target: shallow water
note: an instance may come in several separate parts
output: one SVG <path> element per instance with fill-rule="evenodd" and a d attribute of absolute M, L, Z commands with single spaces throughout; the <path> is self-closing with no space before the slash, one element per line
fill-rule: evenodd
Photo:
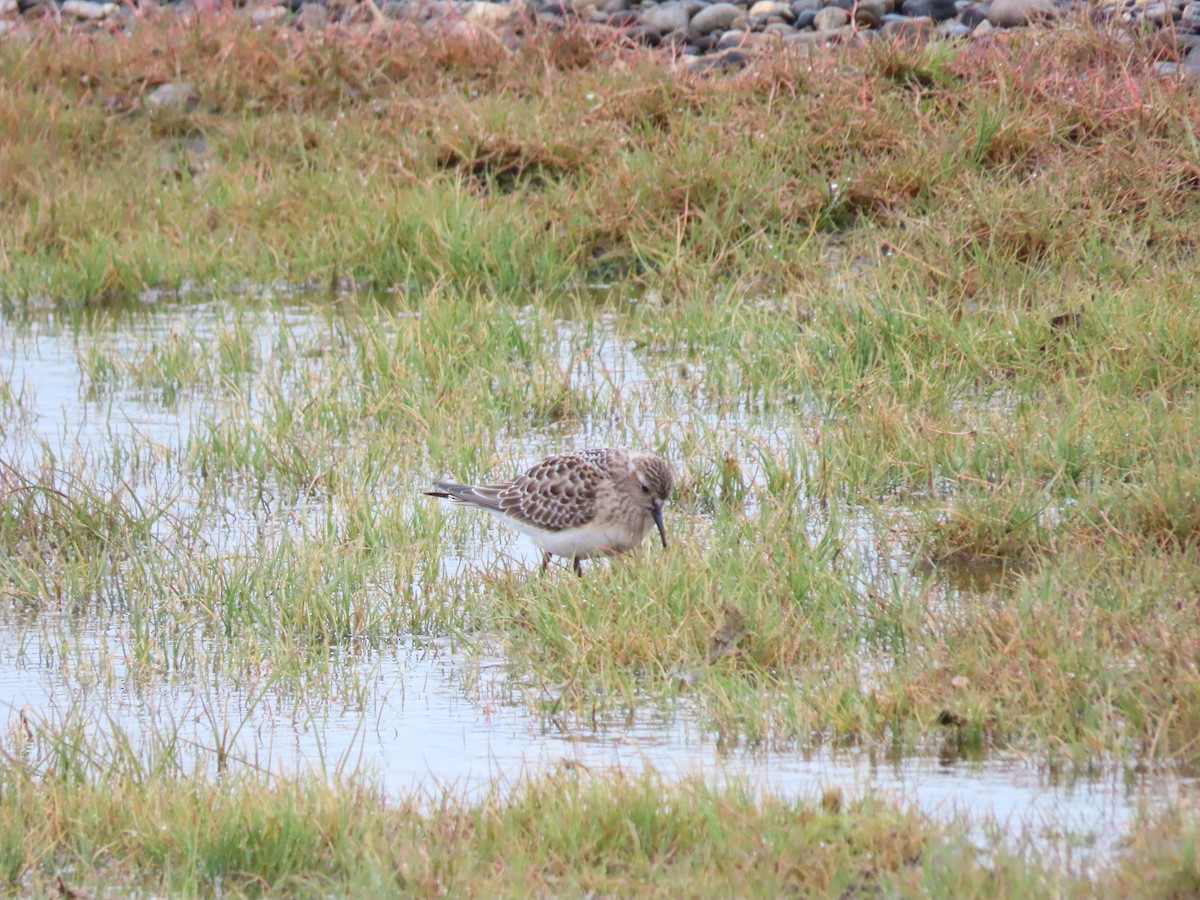
<path fill-rule="evenodd" d="M 56 728 L 79 721 L 91 736 L 175 741 L 212 769 L 219 749 L 228 761 L 274 771 L 371 772 L 390 790 L 449 786 L 470 792 L 569 761 L 593 769 L 651 767 L 672 777 L 698 773 L 711 779 L 743 778 L 767 792 L 814 797 L 835 786 L 849 796 L 880 795 L 947 821 L 965 815 L 979 834 L 998 826 L 1013 845 L 1030 842 L 1071 866 L 1089 866 L 1109 858 L 1141 814 L 1196 800 L 1196 782 L 1168 774 L 1132 775 L 1116 763 L 1091 776 L 1061 782 L 1021 756 L 993 753 L 975 762 L 937 754 L 883 758 L 867 751 L 729 749 L 703 727 L 686 703 L 638 710 L 633 722 L 611 720 L 589 728 L 562 724 L 539 715 L 490 648 L 413 637 L 385 650 L 332 648 L 325 663 L 331 671 L 319 691 L 285 690 L 268 675 L 207 681 L 135 671 L 122 612 L 80 618 L 46 609 L 31 623 L 12 610 L 0 620 L 0 728 L 10 732 L 21 715 Z M 212 398 L 189 394 L 165 403 L 154 392 L 122 386 L 96 391 L 85 362 L 89 347 L 101 346 L 109 353 L 143 354 L 185 320 L 191 338 L 217 340 L 232 313 L 212 302 L 122 317 L 77 335 L 49 320 L 28 325 L 0 322 L 0 458 L 15 468 L 88 466 L 101 481 L 132 484 L 141 497 L 170 500 L 177 517 L 189 514 L 189 474 L 176 464 L 197 415 L 212 412 Z M 594 350 L 580 356 L 580 325 L 562 321 L 558 335 L 559 355 L 601 404 L 625 403 L 627 420 L 638 424 L 637 387 L 652 377 L 628 344 L 598 325 Z M 752 460 L 754 447 L 780 445 L 794 426 L 747 414 L 730 430 L 728 418 L 698 405 L 693 419 L 668 423 L 665 428 L 726 432 L 725 448 L 750 460 L 742 474 L 750 490 L 765 476 Z M 447 574 L 499 565 L 537 567 L 541 554 L 528 540 L 482 525 L 442 563 Z M 565 428 L 505 436 L 500 445 L 515 470 L 550 451 L 607 443 L 613 421 L 595 417 Z M 291 527 L 320 511 L 297 504 L 264 512 L 232 506 L 220 528 L 207 535 L 210 553 L 254 546 L 266 530 Z M 867 560 L 864 569 L 883 581 L 912 579 L 903 556 L 865 525 L 851 522 L 841 535 L 847 550 Z M 324 321 L 309 307 L 277 306 L 256 312 L 256 352 L 269 356 L 276 335 L 318 335 Z M 155 464 L 131 463 L 148 453 Z"/>
<path fill-rule="evenodd" d="M 171 741 L 215 772 L 218 747 L 230 762 L 275 772 L 371 773 L 390 791 L 453 789 L 471 795 L 563 763 L 637 771 L 649 767 L 669 777 L 701 776 L 715 783 L 736 778 L 765 793 L 819 799 L 826 790 L 839 789 L 847 800 L 868 795 L 917 809 L 944 822 L 967 821 L 982 845 L 990 829 L 1000 829 L 1010 847 L 1030 844 L 1066 865 L 1087 868 L 1109 858 L 1141 814 L 1195 801 L 1195 779 L 1133 773 L 1114 763 L 1091 776 L 1060 780 L 1020 754 L 993 753 L 975 762 L 948 754 L 895 756 L 826 747 L 781 751 L 724 747 L 684 705 L 641 712 L 635 722 L 607 721 L 596 727 L 573 727 L 531 714 L 520 699 L 520 687 L 506 679 L 503 660 L 452 646 L 449 641 L 409 641 L 384 652 L 361 654 L 341 662 L 341 695 L 314 697 L 281 694 L 269 683 L 149 683 L 127 671 L 117 629 L 104 633 L 78 636 L 86 669 L 66 672 L 57 662 L 69 657 L 44 646 L 19 648 L 11 632 L 0 633 L 0 698 L 10 718 L 25 709 L 30 720 L 58 726 L 77 720 L 90 735 L 149 736 Z"/>

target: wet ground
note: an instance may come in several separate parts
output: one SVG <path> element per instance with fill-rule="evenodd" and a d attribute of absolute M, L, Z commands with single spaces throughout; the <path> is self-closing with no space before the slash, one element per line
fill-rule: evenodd
<path fill-rule="evenodd" d="M 138 735 L 174 741 L 203 760 L 249 765 L 272 771 L 370 772 L 396 792 L 414 787 L 479 791 L 564 762 L 594 769 L 652 767 L 663 773 L 745 780 L 759 790 L 815 797 L 834 787 L 849 797 L 874 795 L 914 807 L 938 819 L 963 821 L 980 835 L 999 828 L 1014 847 L 1030 842 L 1076 868 L 1106 860 L 1143 814 L 1195 799 L 1195 781 L 1169 773 L 1138 773 L 1118 762 L 1096 766 L 1091 775 L 1062 779 L 1037 762 L 1009 752 L 966 758 L 952 747 L 913 756 L 857 749 L 729 747 L 684 701 L 665 707 L 649 704 L 628 718 L 578 725 L 538 713 L 486 634 L 461 638 L 412 636 L 389 648 L 333 648 L 321 691 L 282 690 L 269 674 L 224 678 L 151 677 L 130 664 L 128 621 L 119 606 L 86 615 L 0 603 L 0 729 L 12 730 L 22 715 L 53 724 L 80 720 L 97 741 Z M 163 344 L 185 322 L 188 339 L 216 338 L 232 313 L 219 303 L 121 315 L 77 331 L 53 319 L 0 325 L 0 460 L 17 469 L 78 466 L 80 460 L 92 460 L 96 471 L 130 479 L 141 496 L 157 502 L 170 497 L 176 516 L 188 515 L 187 473 L 172 462 L 198 415 L 220 415 L 211 398 L 196 392 L 164 404 L 161 394 L 124 384 L 112 390 L 96 390 L 95 347 L 135 357 Z M 527 541 L 486 524 L 442 562 L 449 573 L 504 564 L 534 568 L 541 556 Z M 610 333 L 598 353 L 576 372 L 592 372 L 600 393 L 647 379 L 635 350 Z M 323 317 L 302 303 L 269 304 L 253 315 L 264 354 L 282 331 L 315 339 L 326 325 Z M 588 445 L 604 437 L 605 423 L 599 419 L 567 431 L 510 436 L 514 470 L 551 449 Z M 260 513 L 234 509 L 208 543 L 213 553 L 253 545 L 265 532 Z M 909 563 L 874 536 L 851 524 L 845 535 L 848 551 L 876 555 L 874 567 L 885 578 L 909 579 Z M 785 427 L 759 418 L 738 431 L 748 444 L 775 440 Z M 112 449 L 132 442 L 158 463 L 124 468 Z M 579 326 L 562 321 L 558 338 L 563 356 L 579 354 Z M 271 509 L 272 527 L 306 518 L 309 509 Z M 430 473 L 413 473 L 414 486 Z"/>

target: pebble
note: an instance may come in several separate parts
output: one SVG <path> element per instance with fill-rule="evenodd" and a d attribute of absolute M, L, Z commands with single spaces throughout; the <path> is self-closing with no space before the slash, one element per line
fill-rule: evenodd
<path fill-rule="evenodd" d="M 758 49 L 768 52 L 783 45 L 806 49 L 879 37 L 917 43 L 935 39 L 988 38 L 994 31 L 1048 22 L 1069 10 L 1078 10 L 1097 27 L 1109 22 L 1132 33 L 1146 32 L 1160 62 L 1153 70 L 1164 75 L 1200 76 L 1200 0 L 373 0 L 375 8 L 363 0 L 125 0 L 128 10 L 110 0 L 0 0 L 0 35 L 30 28 L 27 23 L 40 18 L 82 27 L 121 16 L 127 28 L 137 27 L 137 12 L 173 8 L 181 12 L 248 4 L 242 13 L 258 27 L 288 27 L 315 33 L 331 25 L 378 27 L 379 16 L 474 39 L 490 32 L 512 51 L 520 47 L 529 26 L 559 28 L 578 22 L 603 36 L 684 54 L 691 72 L 711 72 L 743 68 Z M 199 99 L 193 85 L 181 82 L 159 85 L 143 97 L 146 110 L 189 110 Z"/>
<path fill-rule="evenodd" d="M 488 0 L 476 0 L 469 3 L 461 10 L 461 14 L 465 20 L 473 24 L 494 27 L 502 26 L 512 21 L 519 12 L 514 4 L 495 2 L 488 2 Z"/>
<path fill-rule="evenodd" d="M 196 133 L 186 138 L 176 146 L 165 148 L 160 154 L 160 164 L 165 173 L 174 177 L 182 177 L 186 174 L 198 178 L 209 175 L 216 167 L 216 157 L 203 134 Z"/>
<path fill-rule="evenodd" d="M 1143 20 L 1154 26 L 1161 26 L 1170 21 L 1174 20 L 1176 12 L 1182 13 L 1176 10 L 1164 3 L 1158 2 L 1147 4 L 1144 8 L 1142 14 Z"/>
<path fill-rule="evenodd" d="M 971 28 L 961 22 L 951 19 L 940 23 L 937 28 L 937 36 L 947 39 L 961 39 L 971 35 Z"/>
<path fill-rule="evenodd" d="M 250 15 L 250 19 L 253 25 L 257 27 L 263 27 L 279 21 L 287 17 L 289 13 L 287 6 L 270 5 L 257 7 L 251 10 Z"/>
<path fill-rule="evenodd" d="M 1056 13 L 1057 7 L 1053 0 L 992 0 L 986 17 L 993 26 L 1007 28 L 1025 25 L 1051 17 Z"/>
<path fill-rule="evenodd" d="M 935 23 L 955 18 L 959 11 L 954 0 L 904 0 L 899 10 L 904 16 L 912 18 L 931 18 Z"/>
<path fill-rule="evenodd" d="M 733 3 L 719 2 L 705 8 L 696 13 L 690 21 L 689 27 L 692 32 L 699 35 L 707 35 L 715 31 L 727 31 L 737 19 L 745 14 L 745 10 Z"/>
<path fill-rule="evenodd" d="M 170 82 L 161 85 L 154 89 L 146 99 L 146 106 L 152 111 L 179 110 L 189 109 L 195 106 L 198 101 L 198 95 L 193 85 L 187 82 Z"/>
<path fill-rule="evenodd" d="M 687 28 L 690 17 L 687 9 L 681 0 L 668 0 L 668 2 L 653 6 L 643 11 L 640 22 L 643 26 L 657 31 L 661 36 L 674 31 Z"/>
<path fill-rule="evenodd" d="M 909 18 L 902 16 L 888 19 L 880 29 L 881 35 L 890 36 L 907 41 L 925 42 L 934 36 L 934 23 L 931 17 L 919 17 Z"/>
<path fill-rule="evenodd" d="M 789 4 L 770 0 L 758 0 L 747 10 L 750 16 L 759 16 L 768 17 L 777 16 L 787 21 L 793 21 L 796 17 Z"/>
<path fill-rule="evenodd" d="M 883 16 L 888 11 L 885 6 L 884 0 L 858 0 L 853 11 L 853 16 L 855 24 L 861 27 L 876 28 L 880 26 Z"/>
<path fill-rule="evenodd" d="M 27 19 L 35 20 L 40 19 L 53 19 L 57 20 L 59 17 L 59 11 L 53 2 L 32 2 L 28 6 L 22 5 L 21 9 L 23 16 Z"/>
<path fill-rule="evenodd" d="M 318 2 L 305 2 L 300 7 L 296 15 L 295 25 L 303 31 L 317 31 L 325 27 L 329 23 L 330 15 L 326 6 Z"/>
<path fill-rule="evenodd" d="M 116 14 L 120 8 L 115 4 L 111 3 L 92 2 L 92 0 L 65 0 L 61 8 L 61 14 L 68 16 L 72 16 L 78 19 L 97 21 Z"/>
<path fill-rule="evenodd" d="M 732 29 L 725 32 L 717 43 L 716 48 L 718 52 L 742 47 L 747 36 L 745 32 L 739 29 Z"/>
<path fill-rule="evenodd" d="M 813 27 L 818 31 L 834 31 L 848 24 L 850 20 L 850 13 L 842 8 L 834 6 L 828 6 L 818 12 L 814 18 Z"/>
<path fill-rule="evenodd" d="M 961 23 L 969 29 L 973 29 L 983 22 L 988 20 L 989 7 L 989 3 L 970 3 L 959 12 L 958 19 Z"/>
<path fill-rule="evenodd" d="M 748 64 L 750 57 L 748 53 L 738 49 L 730 49 L 692 60 L 688 64 L 688 70 L 695 72 L 704 72 L 709 71 L 741 68 Z"/>

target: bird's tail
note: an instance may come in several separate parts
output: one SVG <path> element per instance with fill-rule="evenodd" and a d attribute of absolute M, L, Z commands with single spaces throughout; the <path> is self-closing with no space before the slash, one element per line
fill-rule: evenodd
<path fill-rule="evenodd" d="M 443 499 L 449 499 L 453 501 L 494 511 L 501 512 L 501 507 L 498 500 L 498 493 L 505 485 L 490 485 L 478 486 L 466 485 L 450 482 L 434 482 L 434 491 L 424 491 L 426 495 Z"/>

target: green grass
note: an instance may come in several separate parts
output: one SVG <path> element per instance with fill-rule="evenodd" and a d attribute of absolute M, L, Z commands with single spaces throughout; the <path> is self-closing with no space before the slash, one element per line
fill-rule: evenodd
<path fill-rule="evenodd" d="M 726 896 L 732 891 L 767 897 L 790 891 L 829 898 L 864 889 L 894 896 L 990 896 L 997 878 L 1013 881 L 1036 896 L 1057 896 L 1063 880 L 1038 865 L 998 848 L 990 865 L 962 838 L 873 802 L 828 805 L 760 797 L 746 784 L 714 789 L 692 779 L 672 784 L 652 774 L 597 776 L 564 768 L 469 800 L 443 792 L 387 797 L 367 781 L 271 780 L 242 775 L 216 780 L 177 773 L 168 761 L 103 761 L 103 772 L 86 779 L 64 769 L 77 762 L 70 747 L 59 746 L 59 770 L 39 775 L 8 762 L 0 795 L 0 821 L 4 821 L 0 874 L 7 889 L 27 893 L 85 885 L 105 893 L 167 892 L 173 895 L 304 896 L 391 894 L 438 896 L 607 893 L 628 896 Z M 1155 871 L 1163 878 L 1196 878 L 1190 868 L 1163 860 Z M 1189 845 L 1196 839 L 1188 828 L 1170 836 Z"/>

